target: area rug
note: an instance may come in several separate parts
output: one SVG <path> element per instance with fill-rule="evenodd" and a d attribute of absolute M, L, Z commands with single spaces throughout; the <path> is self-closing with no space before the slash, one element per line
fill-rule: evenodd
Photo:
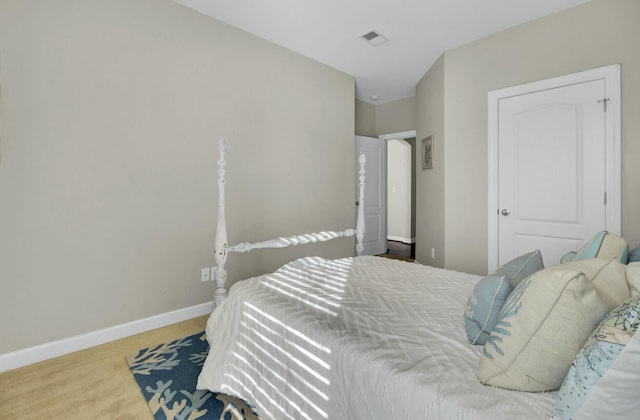
<path fill-rule="evenodd" d="M 195 389 L 197 378 L 210 348 L 203 332 L 170 342 L 139 350 L 137 354 L 126 357 L 129 367 L 156 420 L 202 419 L 229 420 L 255 420 L 259 418 L 249 405 L 244 401 L 228 395 Z"/>

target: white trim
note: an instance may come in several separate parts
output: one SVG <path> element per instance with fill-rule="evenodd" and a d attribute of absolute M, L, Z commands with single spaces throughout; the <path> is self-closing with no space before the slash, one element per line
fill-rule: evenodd
<path fill-rule="evenodd" d="M 416 137 L 417 133 L 416 130 L 411 130 L 407 131 L 387 134 L 386 134 L 378 136 L 378 138 L 385 140 L 404 139 L 415 137 Z"/>
<path fill-rule="evenodd" d="M 499 206 L 498 183 L 499 179 L 498 174 L 498 140 L 497 136 L 498 132 L 498 102 L 500 98 L 499 91 L 493 91 L 488 93 L 488 217 L 487 230 L 488 234 L 487 245 L 487 273 L 492 272 L 498 267 L 498 221 L 496 213 Z"/>
<path fill-rule="evenodd" d="M 212 303 L 208 302 L 197 305 L 161 314 L 115 326 L 47 343 L 0 355 L 0 372 L 3 372 L 75 352 L 137 334 L 169 325 L 211 313 L 212 309 Z"/>
<path fill-rule="evenodd" d="M 493 91 L 488 93 L 488 242 L 488 272 L 494 271 L 498 265 L 498 221 L 496 212 L 499 207 L 498 184 L 498 108 L 499 100 L 518 95 L 596 80 L 604 79 L 606 96 L 610 99 L 607 104 L 607 112 L 605 116 L 606 178 L 607 204 L 605 224 L 606 230 L 621 235 L 621 146 L 620 67 L 619 63 L 612 65 L 567 75 Z"/>
<path fill-rule="evenodd" d="M 415 243 L 415 238 L 409 238 L 391 235 L 387 235 L 387 240 L 398 242 L 401 242 L 405 244 L 411 244 Z"/>
<path fill-rule="evenodd" d="M 622 170 L 621 147 L 621 92 L 620 65 L 609 66 L 609 72 L 604 76 L 605 84 L 605 93 L 611 100 L 607 102 L 606 125 L 606 133 L 605 138 L 610 141 L 606 141 L 606 161 L 607 165 L 606 182 L 607 197 L 606 218 L 606 226 L 608 231 L 621 235 L 622 218 L 621 195 Z"/>

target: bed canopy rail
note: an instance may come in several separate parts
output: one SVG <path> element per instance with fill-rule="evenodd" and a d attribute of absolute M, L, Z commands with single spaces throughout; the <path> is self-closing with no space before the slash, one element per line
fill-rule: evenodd
<path fill-rule="evenodd" d="M 214 298 L 214 308 L 226 298 L 227 292 L 225 285 L 227 277 L 227 272 L 225 266 L 229 252 L 244 253 L 254 249 L 275 248 L 280 248 L 327 241 L 343 237 L 356 237 L 356 255 L 363 255 L 364 247 L 363 243 L 365 230 L 364 213 L 365 168 L 366 158 L 363 152 L 359 156 L 359 194 L 357 203 L 358 209 L 356 225 L 355 229 L 347 229 L 340 231 L 328 231 L 283 237 L 255 243 L 242 242 L 232 246 L 228 246 L 225 209 L 225 189 L 226 161 L 225 157 L 229 141 L 224 137 L 220 137 L 218 141 L 219 158 L 218 162 L 218 207 L 217 224 L 214 249 L 214 258 L 216 266 L 214 272 L 216 287 Z"/>

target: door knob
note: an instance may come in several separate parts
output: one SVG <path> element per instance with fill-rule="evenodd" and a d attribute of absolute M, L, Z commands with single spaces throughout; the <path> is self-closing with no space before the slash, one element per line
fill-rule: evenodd
<path fill-rule="evenodd" d="M 508 216 L 510 214 L 510 210 L 508 209 L 503 209 L 501 212 L 502 215 L 504 216 Z"/>

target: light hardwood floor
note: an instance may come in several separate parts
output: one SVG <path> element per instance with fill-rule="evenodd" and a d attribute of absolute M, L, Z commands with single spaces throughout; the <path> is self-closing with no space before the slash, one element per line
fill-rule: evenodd
<path fill-rule="evenodd" d="M 196 333 L 203 330 L 208 316 L 204 316 L 172 325 L 43 362 L 6 372 L 0 374 L 0 420 L 43 419 L 154 419 L 128 367 L 125 356 L 141 349 Z"/>

